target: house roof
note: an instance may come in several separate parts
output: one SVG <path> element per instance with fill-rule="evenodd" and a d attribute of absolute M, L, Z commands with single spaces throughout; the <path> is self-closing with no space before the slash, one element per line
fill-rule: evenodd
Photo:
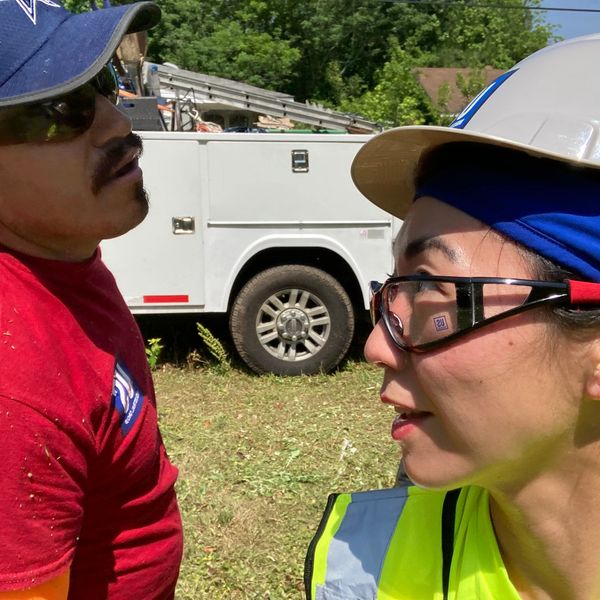
<path fill-rule="evenodd" d="M 464 68 L 428 68 L 424 67 L 418 69 L 418 77 L 421 84 L 432 101 L 437 107 L 439 104 L 439 92 L 442 86 L 447 83 L 450 89 L 450 93 L 447 104 L 447 112 L 451 114 L 459 114 L 471 99 L 462 94 L 457 85 L 457 78 L 459 75 L 466 79 L 480 72 L 476 69 Z M 481 70 L 486 86 L 493 81 L 505 71 L 490 67 L 486 67 Z"/>

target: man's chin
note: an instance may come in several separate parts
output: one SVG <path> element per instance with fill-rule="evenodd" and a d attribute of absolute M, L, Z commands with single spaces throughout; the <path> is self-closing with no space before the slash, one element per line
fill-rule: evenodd
<path fill-rule="evenodd" d="M 142 183 L 140 181 L 140 185 L 136 185 L 135 194 L 135 204 L 137 209 L 136 213 L 138 217 L 137 221 L 131 228 L 131 229 L 135 227 L 141 223 L 146 217 L 149 211 L 149 197 Z"/>
<path fill-rule="evenodd" d="M 143 181 L 136 183 L 134 193 L 136 202 L 145 208 L 144 218 L 148 212 L 149 206 L 149 197 L 147 192 L 143 185 Z"/>
<path fill-rule="evenodd" d="M 135 187 L 134 191 L 135 217 L 131 225 L 127 230 L 128 231 L 141 223 L 147 215 L 149 211 L 149 196 L 143 185 L 143 182 L 139 182 Z"/>
<path fill-rule="evenodd" d="M 114 228 L 112 234 L 105 237 L 102 239 L 111 239 L 122 236 L 136 227 L 143 222 L 149 211 L 149 202 L 148 195 L 141 182 L 133 191 L 133 197 L 128 200 L 128 210 L 123 209 L 118 227 Z M 114 220 L 112 224 L 117 224 Z"/>

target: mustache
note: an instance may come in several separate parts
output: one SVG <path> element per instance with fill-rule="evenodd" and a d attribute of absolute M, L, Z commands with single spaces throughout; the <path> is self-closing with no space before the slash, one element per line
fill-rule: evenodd
<path fill-rule="evenodd" d="M 96 195 L 111 178 L 115 168 L 132 149 L 136 149 L 140 157 L 143 151 L 143 141 L 136 133 L 130 133 L 125 137 L 112 140 L 105 145 L 103 149 L 103 154 L 92 175 L 92 192 Z"/>

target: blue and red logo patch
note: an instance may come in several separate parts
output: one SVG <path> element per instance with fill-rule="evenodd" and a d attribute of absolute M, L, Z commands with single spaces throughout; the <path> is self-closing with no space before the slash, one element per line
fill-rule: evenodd
<path fill-rule="evenodd" d="M 119 415 L 119 421 L 121 430 L 124 436 L 129 432 L 139 417 L 144 399 L 143 394 L 126 368 L 122 363 L 117 362 L 115 369 L 112 395 L 113 403 Z"/>

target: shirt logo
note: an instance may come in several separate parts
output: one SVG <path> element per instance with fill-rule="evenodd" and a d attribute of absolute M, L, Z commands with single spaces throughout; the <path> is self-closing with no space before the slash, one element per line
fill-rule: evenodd
<path fill-rule="evenodd" d="M 144 398 L 143 394 L 126 368 L 122 363 L 117 362 L 115 369 L 112 396 L 113 404 L 119 415 L 119 421 L 122 433 L 125 435 L 129 432 L 139 417 Z"/>
<path fill-rule="evenodd" d="M 51 0 L 15 0 L 19 6 L 32 22 L 35 26 L 37 23 L 37 2 L 40 2 L 45 5 L 51 7 L 56 8 L 60 8 L 60 5 L 56 3 Z"/>

